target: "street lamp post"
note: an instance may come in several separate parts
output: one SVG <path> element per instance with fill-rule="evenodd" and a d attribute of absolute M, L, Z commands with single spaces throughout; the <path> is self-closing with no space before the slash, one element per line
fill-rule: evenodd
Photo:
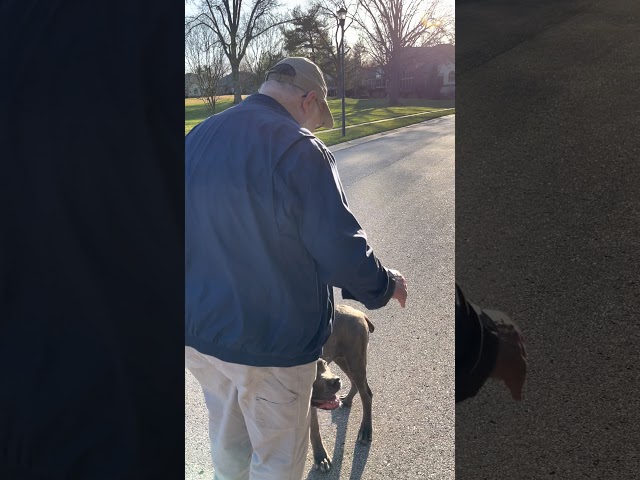
<path fill-rule="evenodd" d="M 342 134 L 343 138 L 346 134 L 345 129 L 346 128 L 345 121 L 345 70 L 344 63 L 345 59 L 344 46 L 344 27 L 347 11 L 343 6 L 337 11 L 338 21 L 339 26 L 341 29 L 341 41 L 339 47 L 339 52 L 341 55 L 341 66 L 342 104 Z"/>

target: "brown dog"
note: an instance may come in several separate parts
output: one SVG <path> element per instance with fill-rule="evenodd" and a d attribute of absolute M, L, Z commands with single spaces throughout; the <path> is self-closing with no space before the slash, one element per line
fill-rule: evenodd
<path fill-rule="evenodd" d="M 329 471 L 331 464 L 321 439 L 319 431 L 319 427 L 317 415 L 317 408 L 328 410 L 332 410 L 338 408 L 341 404 L 340 398 L 336 395 L 341 387 L 340 379 L 331 372 L 326 361 L 322 358 L 317 361 L 317 369 L 316 378 L 313 384 L 311 400 L 310 419 L 310 435 L 312 447 L 314 455 L 314 468 L 320 469 L 324 472 Z"/>
<path fill-rule="evenodd" d="M 342 404 L 346 407 L 350 407 L 355 393 L 359 392 L 363 407 L 363 416 L 358 435 L 358 441 L 362 443 L 372 442 L 372 393 L 367 381 L 366 369 L 367 363 L 367 350 L 369 339 L 369 334 L 374 331 L 374 326 L 363 312 L 346 305 L 337 305 L 332 333 L 324 346 L 322 357 L 326 362 L 322 368 L 327 368 L 326 364 L 335 362 L 350 380 L 351 385 L 349 393 L 340 399 Z M 316 408 L 311 408 L 311 429 L 310 436 L 314 459 L 314 468 L 326 472 L 331 469 L 331 462 L 324 446 L 320 435 Z M 340 406 L 340 402 L 314 403 L 312 394 L 312 406 L 324 409 L 333 409 Z"/>
<path fill-rule="evenodd" d="M 311 406 L 327 410 L 332 410 L 339 407 L 341 403 L 336 393 L 341 389 L 341 382 L 340 378 L 334 375 L 329 368 L 327 362 L 322 358 L 317 360 L 317 365 L 316 378 L 313 384 L 311 400 Z"/>

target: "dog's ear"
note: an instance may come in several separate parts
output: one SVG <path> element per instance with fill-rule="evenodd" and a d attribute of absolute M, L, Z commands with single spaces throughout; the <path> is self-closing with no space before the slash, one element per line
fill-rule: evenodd
<path fill-rule="evenodd" d="M 368 326 L 369 332 L 372 333 L 373 333 L 375 329 L 374 325 L 366 315 L 364 317 Z"/>
<path fill-rule="evenodd" d="M 317 364 L 317 373 L 320 374 L 325 372 L 327 368 L 327 362 L 322 359 L 318 359 Z"/>

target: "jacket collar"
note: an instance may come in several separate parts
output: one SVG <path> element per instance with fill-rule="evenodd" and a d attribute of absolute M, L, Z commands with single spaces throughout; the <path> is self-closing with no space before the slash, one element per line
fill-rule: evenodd
<path fill-rule="evenodd" d="M 277 101 L 271 97 L 260 93 L 256 93 L 249 96 L 243 100 L 242 104 L 253 105 L 261 105 L 271 109 L 275 110 L 280 113 L 295 121 L 292 115 Z"/>

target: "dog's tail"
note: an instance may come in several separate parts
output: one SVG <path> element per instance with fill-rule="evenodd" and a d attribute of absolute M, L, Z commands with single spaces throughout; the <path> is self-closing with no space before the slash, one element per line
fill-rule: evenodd
<path fill-rule="evenodd" d="M 373 333 L 375 328 L 372 322 L 366 316 L 364 317 L 367 323 L 368 327 L 370 333 Z"/>

